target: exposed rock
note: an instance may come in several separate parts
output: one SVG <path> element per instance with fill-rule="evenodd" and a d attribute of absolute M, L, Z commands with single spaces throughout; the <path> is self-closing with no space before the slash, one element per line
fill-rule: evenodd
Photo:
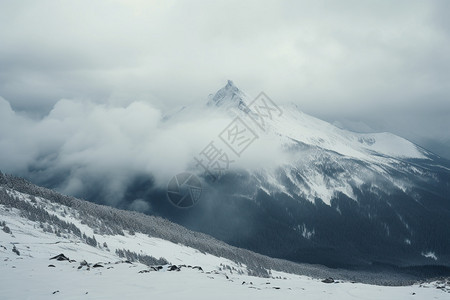
<path fill-rule="evenodd" d="M 58 255 L 51 258 L 49 259 L 51 260 L 56 259 L 58 261 L 70 261 L 70 259 L 63 254 L 62 253 Z"/>
<path fill-rule="evenodd" d="M 335 282 L 333 278 L 329 277 L 321 281 L 324 283 L 334 283 Z"/>
<path fill-rule="evenodd" d="M 84 260 L 80 262 L 80 266 L 88 266 L 89 264 Z"/>
<path fill-rule="evenodd" d="M 14 244 L 12 251 L 13 252 L 19 256 L 20 256 L 20 252 L 19 251 Z"/>
<path fill-rule="evenodd" d="M 198 269 L 199 271 L 203 271 L 203 269 L 199 266 L 194 266 L 193 269 Z"/>
<path fill-rule="evenodd" d="M 168 267 L 168 271 L 180 271 L 180 268 L 175 265 L 172 265 Z"/>

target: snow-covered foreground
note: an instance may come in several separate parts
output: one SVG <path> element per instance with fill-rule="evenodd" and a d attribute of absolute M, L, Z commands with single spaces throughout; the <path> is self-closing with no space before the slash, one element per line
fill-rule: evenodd
<path fill-rule="evenodd" d="M 5 223 L 11 232 L 0 231 L 0 299 L 136 299 L 140 298 L 171 299 L 320 299 L 327 297 L 331 299 L 450 299 L 450 286 L 437 282 L 399 287 L 376 286 L 337 280 L 333 283 L 324 283 L 319 279 L 272 271 L 270 278 L 248 276 L 244 266 L 223 258 L 201 253 L 198 250 L 141 234 L 120 236 L 96 235 L 98 247 L 90 246 L 76 238 L 59 237 L 52 233 L 46 232 L 37 223 L 22 217 L 20 211 L 0 205 L 0 221 Z M 171 263 L 156 271 L 143 264 L 126 262 L 115 253 L 115 249 L 127 249 L 134 252 L 164 258 Z M 71 260 L 59 261 L 51 258 L 62 253 Z M 186 265 L 178 270 L 168 271 L 171 264 L 179 266 Z M 89 228 L 81 224 L 76 224 L 84 231 L 88 232 Z M 82 266 L 84 260 L 89 264 Z M 192 268 L 199 265 L 202 269 Z M 102 265 L 94 268 L 95 264 Z"/>

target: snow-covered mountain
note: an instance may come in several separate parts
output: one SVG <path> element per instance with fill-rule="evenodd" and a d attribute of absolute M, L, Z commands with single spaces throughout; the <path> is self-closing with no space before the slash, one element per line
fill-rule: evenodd
<path fill-rule="evenodd" d="M 329 123 L 303 113 L 296 104 L 289 104 L 280 107 L 280 112 L 270 117 L 265 117 L 265 130 L 282 138 L 288 138 L 303 143 L 337 153 L 344 156 L 362 160 L 368 162 L 382 163 L 387 161 L 380 158 L 382 156 L 396 158 L 410 158 L 427 159 L 427 155 L 432 154 L 405 139 L 390 133 L 377 133 L 365 134 L 357 133 L 341 129 Z M 228 81 L 227 85 L 210 98 L 207 103 L 208 107 L 217 107 L 223 109 L 231 110 L 238 115 L 245 118 L 248 115 L 253 115 L 257 113 L 248 106 L 253 100 L 243 92 L 236 87 L 232 81 Z M 265 111 L 260 109 L 257 111 L 261 114 L 267 113 L 267 107 Z M 281 138 L 279 142 L 285 142 Z"/>
<path fill-rule="evenodd" d="M 210 234 L 231 244 L 272 256 L 300 262 L 324 263 L 333 266 L 388 264 L 397 266 L 450 265 L 450 162 L 392 133 L 357 133 L 345 130 L 303 113 L 296 104 L 277 105 L 264 94 L 252 99 L 230 82 L 207 100 L 205 112 L 211 115 L 225 113 L 231 122 L 237 118 L 247 126 L 247 136 L 242 138 L 242 144 L 253 137 L 255 142 L 242 151 L 229 151 L 233 146 L 225 139 L 239 131 L 227 126 L 217 141 L 235 162 L 220 172 L 219 180 L 208 183 L 202 200 L 188 212 L 180 212 L 161 202 L 163 193 L 153 193 L 150 201 L 155 212 L 192 229 Z M 265 160 L 255 167 L 240 163 L 258 155 L 263 156 Z M 166 121 L 178 122 L 190 114 L 188 107 Z M 196 165 L 189 170 L 208 178 Z"/>
<path fill-rule="evenodd" d="M 265 117 L 264 132 L 259 138 L 270 141 L 291 154 L 288 161 L 281 162 L 277 165 L 283 168 L 290 181 L 296 186 L 296 192 L 312 202 L 318 198 L 328 205 L 337 192 L 343 193 L 350 198 L 357 201 L 356 197 L 353 192 L 353 186 L 359 187 L 365 183 L 370 183 L 374 174 L 381 175 L 390 181 L 401 190 L 406 191 L 410 185 L 407 180 L 394 180 L 389 174 L 389 169 L 408 173 L 427 176 L 426 171 L 420 169 L 413 164 L 407 164 L 405 160 L 422 160 L 428 163 L 434 157 L 431 153 L 423 149 L 403 138 L 387 132 L 366 134 L 356 133 L 341 129 L 331 124 L 303 113 L 296 104 L 281 106 L 281 112 L 279 116 Z M 256 113 L 247 106 L 252 100 L 235 86 L 232 81 L 228 81 L 227 85 L 221 89 L 208 101 L 207 105 L 225 109 L 251 122 L 252 116 Z M 354 159 L 367 168 L 346 168 L 337 174 L 327 176 L 319 166 L 338 164 Z M 289 193 L 283 183 L 275 178 L 265 178 L 274 184 L 268 188 L 262 185 L 260 187 L 272 192 L 276 191 Z M 264 169 L 263 173 L 268 177 L 276 177 L 273 173 Z M 303 151 L 305 146 L 313 151 Z M 302 178 L 295 178 L 295 174 L 299 174 Z M 297 173 L 300 166 L 303 172 Z M 445 166 L 439 166 L 446 170 Z"/>
<path fill-rule="evenodd" d="M 0 299 L 47 299 L 51 297 L 61 299 L 106 299 L 141 298 L 176 299 L 182 297 L 188 299 L 227 299 L 231 297 L 251 299 L 272 299 L 277 296 L 286 299 L 297 299 L 303 297 L 310 299 L 321 299 L 325 294 L 336 299 L 446 299 L 450 290 L 450 280 L 444 279 L 416 282 L 420 278 L 413 274 L 390 272 L 382 274 L 376 272 L 348 271 L 295 263 L 274 259 L 228 245 L 203 234 L 192 232 L 163 219 L 93 204 L 35 186 L 19 178 L 0 174 Z M 367 283 L 395 285 L 403 286 L 375 286 Z"/>
<path fill-rule="evenodd" d="M 132 116 L 137 112 L 151 113 L 144 104 L 135 106 L 112 126 L 108 117 L 104 119 L 106 131 L 99 130 L 100 134 L 74 134 L 75 140 L 63 135 L 57 144 L 45 139 L 36 144 L 38 158 L 25 161 L 23 176 L 42 185 L 97 203 L 128 209 L 137 209 L 155 216 L 161 216 L 194 231 L 205 233 L 228 244 L 272 257 L 303 263 L 315 263 L 335 267 L 374 269 L 389 269 L 408 268 L 438 274 L 447 272 L 450 265 L 450 162 L 400 137 L 387 133 L 360 134 L 341 129 L 304 113 L 294 104 L 278 105 L 263 93 L 254 98 L 248 96 L 230 81 L 204 103 L 172 110 L 163 117 L 156 113 L 150 116 L 158 137 L 150 138 L 155 132 L 142 129 L 140 122 L 132 122 Z M 201 182 L 201 197 L 195 206 L 181 210 L 168 201 L 167 183 L 173 175 L 184 171 L 195 173 Z M 103 133 L 119 131 L 129 123 L 134 123 L 117 138 L 114 134 L 103 137 Z M 98 150 L 90 151 L 90 144 L 99 140 Z M 76 146 L 64 156 L 67 144 Z M 202 166 L 212 167 L 211 173 L 205 173 Z M 186 244 L 198 249 L 207 246 Z M 22 135 L 16 139 L 26 139 L 29 135 Z M 63 116 L 71 116 L 68 108 Z M 134 142 L 127 143 L 129 134 Z M 217 160 L 208 162 L 208 156 Z M 115 222 L 107 224 L 114 228 Z"/>

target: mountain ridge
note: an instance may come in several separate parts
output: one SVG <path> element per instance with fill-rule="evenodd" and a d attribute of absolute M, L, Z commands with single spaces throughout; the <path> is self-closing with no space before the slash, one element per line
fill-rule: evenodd
<path fill-rule="evenodd" d="M 192 163 L 184 165 L 177 160 L 176 172 L 183 171 L 196 174 L 202 182 L 202 197 L 194 207 L 184 210 L 174 207 L 167 199 L 167 182 L 174 174 L 169 174 L 167 181 L 155 179 L 159 172 L 170 173 L 165 169 L 157 168 L 151 172 L 139 167 L 137 173 L 123 174 L 121 168 L 114 169 L 120 176 L 112 178 L 123 188 L 111 202 L 111 185 L 97 174 L 83 173 L 74 182 L 82 187 L 77 195 L 94 203 L 109 204 L 119 208 L 136 208 L 136 203 L 148 214 L 160 216 L 194 231 L 205 233 L 233 246 L 250 250 L 269 256 L 297 262 L 323 264 L 332 267 L 352 268 L 357 267 L 369 268 L 375 264 L 409 267 L 428 265 L 450 265 L 450 201 L 450 164 L 404 139 L 388 134 L 359 134 L 344 130 L 299 111 L 298 107 L 282 106 L 272 118 L 266 118 L 263 129 L 256 123 L 256 103 L 230 84 L 217 99 L 227 100 L 219 106 L 202 104 L 201 109 L 190 107 L 177 111 L 161 123 L 167 129 L 158 141 L 173 140 L 182 137 L 184 141 L 155 149 L 175 154 L 169 157 L 185 156 Z M 239 119 L 259 136 L 239 157 L 231 152 L 226 153 L 234 163 L 220 173 L 216 182 L 211 182 L 195 161 L 194 156 L 212 142 L 223 151 L 230 150 L 225 143 L 227 134 L 219 136 L 232 121 Z M 42 179 L 47 187 L 63 189 L 72 172 L 71 165 L 66 164 L 60 173 L 43 173 L 50 178 L 47 184 L 39 168 L 31 170 L 35 182 Z M 160 159 L 158 151 L 152 156 L 142 152 L 145 164 Z M 248 112 L 239 108 L 239 101 L 245 101 Z M 203 139 L 196 138 L 195 134 L 203 134 Z M 147 147 L 135 147 L 144 151 Z M 258 110 L 264 113 L 263 105 Z M 181 164 L 185 170 L 179 170 Z"/>
<path fill-rule="evenodd" d="M 2 299 L 16 299 L 29 298 L 38 299 L 59 298 L 64 299 L 95 298 L 122 299 L 127 297 L 140 298 L 156 295 L 163 300 L 184 297 L 190 299 L 210 299 L 218 296 L 217 291 L 221 291 L 218 299 L 227 299 L 231 295 L 253 299 L 272 299 L 277 296 L 286 299 L 298 299 L 299 295 L 309 298 L 319 297 L 325 292 L 337 299 L 359 299 L 363 294 L 367 299 L 396 298 L 412 295 L 427 298 L 444 299 L 450 291 L 450 280 L 446 278 L 431 278 L 437 274 L 444 275 L 446 270 L 428 269 L 428 273 L 416 270 L 398 270 L 384 267 L 383 273 L 358 270 L 350 271 L 331 269 L 322 266 L 302 265 L 269 258 L 244 250 L 231 247 L 210 238 L 209 248 L 194 248 L 141 232 L 142 227 L 134 227 L 135 222 L 144 217 L 156 231 L 163 229 L 150 217 L 101 206 L 68 197 L 33 185 L 19 178 L 0 174 L 0 283 Z M 208 254 L 221 245 L 223 254 L 226 247 L 235 254 L 231 260 L 224 257 Z M 203 240 L 205 235 L 184 231 L 177 235 L 194 240 Z M 115 216 L 115 224 L 99 215 L 100 210 Z M 291 272 L 275 271 L 279 267 L 288 268 Z M 127 225 L 124 221 L 129 214 L 133 219 Z M 18 192 L 15 188 L 28 190 L 31 194 Z M 63 202 L 73 203 L 67 207 Z M 164 230 L 168 238 L 170 231 Z"/>
<path fill-rule="evenodd" d="M 218 91 L 219 99 L 227 99 L 232 105 L 209 106 L 213 112 L 225 112 L 229 117 L 230 123 L 237 116 L 258 134 L 262 151 L 268 146 L 280 149 L 263 158 L 272 164 L 266 168 L 263 161 L 255 167 L 237 166 L 226 171 L 218 182 L 207 186 L 207 190 L 217 190 L 203 198 L 203 204 L 183 216 L 152 201 L 152 205 L 156 204 L 155 211 L 196 230 L 207 232 L 232 244 L 274 256 L 286 258 L 294 261 L 323 262 L 330 265 L 367 264 L 378 262 L 406 266 L 434 263 L 450 264 L 450 245 L 444 237 L 450 233 L 450 163 L 399 136 L 389 133 L 357 133 L 342 129 L 304 113 L 295 104 L 279 105 L 283 112 L 279 117 L 266 118 L 264 130 L 259 129 L 254 122 L 253 100 L 241 93 L 239 98 L 251 111 L 244 111 L 232 101 L 238 87 L 228 85 Z M 256 236 L 268 236 L 278 241 L 278 246 L 256 242 Z M 209 218 L 211 207 L 218 211 L 224 211 L 223 218 Z M 222 230 L 205 229 L 220 219 Z M 228 227 L 225 215 L 233 215 L 236 225 Z M 202 226 L 189 223 L 188 218 L 200 218 Z M 251 145 L 248 156 L 258 154 L 257 146 Z M 279 238 L 273 231 L 285 232 L 284 240 Z M 290 252 L 281 246 L 297 248 Z M 189 169 L 199 175 L 204 176 L 198 170 Z M 335 234 L 344 235 L 340 240 Z M 226 98 L 223 91 L 229 91 Z"/>
<path fill-rule="evenodd" d="M 379 273 L 361 270 L 351 271 L 332 269 L 318 265 L 300 264 L 269 257 L 243 249 L 236 248 L 205 234 L 191 231 L 181 226 L 159 217 L 145 215 L 137 212 L 120 210 L 107 206 L 100 205 L 60 194 L 52 190 L 37 186 L 19 177 L 4 174 L 0 172 L 0 216 L 15 209 L 19 217 L 45 225 L 33 228 L 54 234 L 59 238 L 63 237 L 73 242 L 79 241 L 95 248 L 109 247 L 107 251 L 115 249 L 104 245 L 102 237 L 114 236 L 118 237 L 142 234 L 152 238 L 157 238 L 180 245 L 191 247 L 205 254 L 209 254 L 242 264 L 255 276 L 267 276 L 265 269 L 315 277 L 323 277 L 332 276 L 347 280 L 356 280 L 367 283 L 387 285 L 409 284 L 422 277 L 398 270 L 388 271 L 389 276 L 380 275 Z"/>

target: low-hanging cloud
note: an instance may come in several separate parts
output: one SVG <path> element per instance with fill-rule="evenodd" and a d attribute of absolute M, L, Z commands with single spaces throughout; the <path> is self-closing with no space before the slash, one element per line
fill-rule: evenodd
<path fill-rule="evenodd" d="M 15 112 L 4 98 L 0 98 L 0 165 L 3 172 L 18 174 L 37 182 L 60 190 L 65 193 L 79 196 L 85 194 L 91 184 L 95 184 L 103 193 L 96 201 L 116 205 L 121 202 L 132 181 L 138 176 L 149 176 L 157 186 L 164 187 L 172 176 L 186 170 L 202 172 L 202 168 L 195 168 L 194 157 L 212 141 L 221 147 L 218 135 L 232 120 L 231 115 L 219 110 L 212 110 L 205 105 L 187 108 L 167 115 L 145 102 L 132 102 L 124 106 L 113 104 L 99 104 L 88 101 L 63 99 L 57 102 L 48 115 L 41 119 L 36 120 Z M 269 140 L 259 139 L 247 149 L 240 159 L 234 159 L 229 168 L 254 168 L 281 163 L 283 156 L 277 144 Z M 143 200 L 139 198 L 132 200 L 129 209 L 148 210 Z"/>
<path fill-rule="evenodd" d="M 107 193 L 101 197 L 113 204 L 119 201 L 134 176 L 153 176 L 158 185 L 164 185 L 172 175 L 187 169 L 198 152 L 219 134 L 230 120 L 228 116 L 210 115 L 191 109 L 185 119 L 177 115 L 172 122 L 165 122 L 165 113 L 183 105 L 198 103 L 230 78 L 252 96 L 263 90 L 278 103 L 295 102 L 305 112 L 356 131 L 390 131 L 450 158 L 450 83 L 450 23 L 447 15 L 450 1 L 399 1 L 393 2 L 267 0 L 183 1 L 100 0 L 95 2 L 83 0 L 69 2 L 24 0 L 0 2 L 0 40 L 0 110 L 0 170 L 21 175 L 47 186 L 57 187 L 65 193 L 77 194 L 84 190 L 103 188 Z M 284 158 L 270 141 L 259 139 L 231 167 L 254 167 L 261 163 L 268 166 L 274 156 L 281 162 Z M 140 196 L 135 199 L 134 209 L 145 209 Z"/>
<path fill-rule="evenodd" d="M 0 2 L 0 26 L 8 30 L 0 30 L 0 95 L 8 100 L 14 109 L 39 117 L 47 114 L 60 99 L 90 99 L 100 104 L 113 99 L 117 103 L 131 103 L 126 99 L 140 100 L 165 109 L 198 101 L 228 79 L 232 79 L 252 95 L 264 90 L 279 102 L 295 102 L 306 112 L 332 122 L 339 121 L 342 125 L 364 123 L 375 130 L 394 132 L 450 157 L 449 115 L 450 71 L 450 25 L 447 15 L 450 3 L 444 0 L 428 1 L 363 2 L 359 1 L 274 1 L 238 0 L 216 1 L 194 0 L 189 2 L 176 0 L 132 1 L 113 0 L 59 2 L 47 0 L 39 1 L 25 1 Z M 352 129 L 363 130 L 364 125 Z"/>

